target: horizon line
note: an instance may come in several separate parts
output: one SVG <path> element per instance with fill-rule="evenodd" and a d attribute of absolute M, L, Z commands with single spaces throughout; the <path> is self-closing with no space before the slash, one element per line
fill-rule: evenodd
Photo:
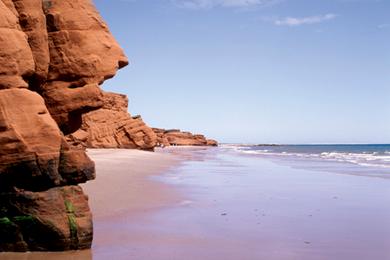
<path fill-rule="evenodd" d="M 237 143 L 239 142 L 227 143 L 222 142 L 219 144 L 224 145 L 222 144 L 229 145 L 255 145 L 262 146 L 260 145 L 269 146 L 276 145 L 280 146 L 287 145 L 390 145 L 390 143 Z"/>

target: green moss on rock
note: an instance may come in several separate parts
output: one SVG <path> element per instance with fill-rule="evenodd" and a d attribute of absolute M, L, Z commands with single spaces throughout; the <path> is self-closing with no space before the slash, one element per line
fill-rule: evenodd
<path fill-rule="evenodd" d="M 35 220 L 35 218 L 34 217 L 30 215 L 25 215 L 27 216 L 17 216 L 13 217 L 13 221 L 16 222 L 34 222 Z"/>
<path fill-rule="evenodd" d="M 7 225 L 11 225 L 14 223 L 7 217 L 2 217 L 4 218 L 0 218 L 0 226 Z"/>
<path fill-rule="evenodd" d="M 67 213 L 74 213 L 75 211 L 74 205 L 72 204 L 73 203 L 67 200 L 64 201 Z"/>
<path fill-rule="evenodd" d="M 69 225 L 71 236 L 71 238 L 76 238 L 77 236 L 77 228 L 78 230 L 76 218 L 73 214 L 69 214 L 68 217 Z"/>

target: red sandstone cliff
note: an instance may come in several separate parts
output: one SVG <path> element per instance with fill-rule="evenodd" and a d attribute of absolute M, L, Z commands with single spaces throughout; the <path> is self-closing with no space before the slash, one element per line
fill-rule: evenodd
<path fill-rule="evenodd" d="M 67 136 L 69 142 L 74 143 L 72 144 L 92 148 L 125 148 L 132 149 L 153 150 L 157 143 L 157 137 L 153 130 L 145 124 L 140 116 L 133 117 L 127 112 L 128 104 L 128 98 L 124 95 L 104 92 L 103 97 L 104 103 L 102 108 L 85 114 L 82 117 L 82 124 L 80 129 L 74 133 Z"/>
<path fill-rule="evenodd" d="M 103 107 L 103 94 L 99 87 L 104 80 L 113 76 L 119 68 L 125 66 L 128 62 L 121 49 L 113 38 L 104 22 L 90 0 L 0 0 L 0 203 L 0 251 L 59 250 L 90 248 L 92 240 L 92 220 L 87 198 L 78 184 L 95 178 L 94 164 L 83 151 L 75 149 L 66 142 L 63 134 L 70 134 L 81 128 L 82 114 Z"/>
<path fill-rule="evenodd" d="M 75 132 L 66 136 L 68 142 L 75 146 L 93 148 L 124 148 L 133 149 L 152 150 L 157 146 L 181 146 L 185 145 L 190 146 L 218 146 L 217 142 L 213 140 L 208 140 L 202 135 L 194 135 L 188 132 L 182 132 L 179 130 L 167 130 L 155 128 L 151 128 L 145 124 L 140 116 L 132 117 L 128 112 L 128 100 L 125 95 L 113 93 L 103 92 L 103 106 L 99 109 L 83 114 L 81 128 Z"/>
<path fill-rule="evenodd" d="M 189 132 L 183 132 L 177 129 L 168 130 L 157 128 L 153 128 L 153 130 L 157 136 L 157 142 L 159 146 L 218 146 L 218 142 L 214 140 L 210 139 L 206 139 L 205 135 L 197 134 L 193 134 Z"/>

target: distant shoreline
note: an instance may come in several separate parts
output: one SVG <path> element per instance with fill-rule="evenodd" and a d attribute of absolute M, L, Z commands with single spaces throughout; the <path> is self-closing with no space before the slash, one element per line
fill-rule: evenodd
<path fill-rule="evenodd" d="M 268 144 L 259 144 L 237 143 L 220 143 L 220 145 L 228 145 L 247 146 L 295 146 L 389 146 L 390 144 L 390 143 L 320 143 L 300 144 L 272 144 L 274 143 Z"/>

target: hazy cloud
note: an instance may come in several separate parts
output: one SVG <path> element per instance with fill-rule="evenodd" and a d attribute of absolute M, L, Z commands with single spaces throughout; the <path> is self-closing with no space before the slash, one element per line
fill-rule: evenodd
<path fill-rule="evenodd" d="M 335 19 L 338 15 L 330 13 L 329 14 L 313 16 L 303 17 L 288 17 L 280 19 L 274 19 L 273 22 L 275 25 L 282 26 L 298 26 L 303 25 L 314 24 Z"/>
<path fill-rule="evenodd" d="M 186 8 L 197 9 L 208 9 L 216 7 L 233 7 L 240 8 L 260 6 L 264 6 L 276 3 L 282 1 L 280 0 L 172 0 L 173 3 L 180 7 Z"/>
<path fill-rule="evenodd" d="M 383 29 L 390 28 L 390 24 L 386 23 L 387 24 L 382 24 L 378 25 L 378 27 L 379 29 Z"/>

